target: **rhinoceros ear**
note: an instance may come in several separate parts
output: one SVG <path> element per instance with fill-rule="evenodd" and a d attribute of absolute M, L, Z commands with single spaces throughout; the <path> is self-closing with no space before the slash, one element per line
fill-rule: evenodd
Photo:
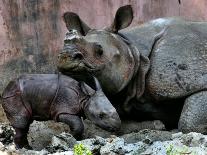
<path fill-rule="evenodd" d="M 76 30 L 82 35 L 86 35 L 87 33 L 90 29 L 80 18 L 76 13 L 70 12 L 66 12 L 65 14 L 64 12 L 63 18 L 67 28 L 69 30 L 75 29 Z"/>
<path fill-rule="evenodd" d="M 96 87 L 96 91 L 102 91 L 101 85 L 100 84 L 98 80 L 96 80 L 98 79 L 94 77 L 93 76 Z"/>
<path fill-rule="evenodd" d="M 84 94 L 89 95 L 91 96 L 95 94 L 95 90 L 94 90 L 85 83 L 84 82 L 80 82 L 80 86 L 82 91 L 83 91 Z"/>
<path fill-rule="evenodd" d="M 118 9 L 116 13 L 115 18 L 113 23 L 109 29 L 110 30 L 115 33 L 116 33 L 120 30 L 129 26 L 131 23 L 133 19 L 133 11 L 131 5 L 125 5 L 127 6 L 123 6 Z"/>

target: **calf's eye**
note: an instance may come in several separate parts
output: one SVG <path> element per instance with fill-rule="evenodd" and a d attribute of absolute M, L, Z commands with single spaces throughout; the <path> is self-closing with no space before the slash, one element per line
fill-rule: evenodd
<path fill-rule="evenodd" d="M 95 54 L 98 56 L 102 56 L 103 54 L 103 49 L 101 45 L 97 44 L 95 44 Z"/>

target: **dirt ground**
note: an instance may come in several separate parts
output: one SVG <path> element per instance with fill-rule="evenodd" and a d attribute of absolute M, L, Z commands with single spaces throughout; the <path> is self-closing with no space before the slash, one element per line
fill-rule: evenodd
<path fill-rule="evenodd" d="M 6 119 L 6 114 L 5 114 L 1 104 L 1 101 L 0 104 L 0 123 L 8 122 L 7 117 Z"/>

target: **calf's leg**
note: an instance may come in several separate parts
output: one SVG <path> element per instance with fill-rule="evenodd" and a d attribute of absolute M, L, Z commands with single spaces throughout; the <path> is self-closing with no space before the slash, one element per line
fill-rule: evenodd
<path fill-rule="evenodd" d="M 3 104 L 2 105 L 6 114 L 8 119 L 15 130 L 16 134 L 14 136 L 14 142 L 17 148 L 23 148 L 23 147 L 27 148 L 31 148 L 28 143 L 27 137 L 28 129 L 29 131 L 29 126 L 31 122 L 31 117 L 29 113 L 23 104 L 20 96 L 18 95 L 11 97 L 3 100 Z"/>
<path fill-rule="evenodd" d="M 84 130 L 84 126 L 82 121 L 80 117 L 74 115 L 66 114 L 60 114 L 58 118 L 58 121 L 61 122 L 65 123 L 65 124 L 69 125 L 71 133 L 74 137 L 78 140 L 82 138 L 82 135 Z"/>
<path fill-rule="evenodd" d="M 27 135 L 29 128 L 29 126 L 23 129 L 24 128 L 14 128 L 16 133 L 14 137 L 14 142 L 17 148 L 19 149 L 24 147 L 24 148 L 28 149 L 32 149 L 31 145 L 30 147 L 27 139 Z"/>
<path fill-rule="evenodd" d="M 194 94 L 188 97 L 185 101 L 184 105 L 180 118 L 178 126 L 178 129 L 184 132 L 194 132 L 207 133 L 207 91 L 203 91 Z"/>

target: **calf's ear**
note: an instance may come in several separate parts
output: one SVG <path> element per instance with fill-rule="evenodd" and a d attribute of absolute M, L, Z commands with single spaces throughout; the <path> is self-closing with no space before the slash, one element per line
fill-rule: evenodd
<path fill-rule="evenodd" d="M 70 12 L 66 12 L 65 14 L 64 12 L 63 18 L 67 28 L 69 31 L 73 29 L 77 30 L 81 35 L 86 35 L 87 33 L 90 29 L 80 18 L 76 13 Z"/>
<path fill-rule="evenodd" d="M 80 82 L 80 86 L 83 93 L 87 95 L 91 96 L 95 94 L 95 90 L 94 90 L 85 83 L 84 82 Z"/>
<path fill-rule="evenodd" d="M 93 77 L 94 79 L 95 84 L 96 88 L 96 91 L 99 91 L 97 90 L 102 91 L 102 90 L 101 86 L 98 80 L 96 79 L 98 78 Z"/>
<path fill-rule="evenodd" d="M 113 24 L 109 27 L 111 28 L 108 28 L 108 30 L 114 33 L 117 33 L 118 31 L 127 27 L 130 25 L 133 19 L 133 10 L 131 6 L 132 5 L 127 5 L 120 7 L 117 11 L 115 16 Z"/>

